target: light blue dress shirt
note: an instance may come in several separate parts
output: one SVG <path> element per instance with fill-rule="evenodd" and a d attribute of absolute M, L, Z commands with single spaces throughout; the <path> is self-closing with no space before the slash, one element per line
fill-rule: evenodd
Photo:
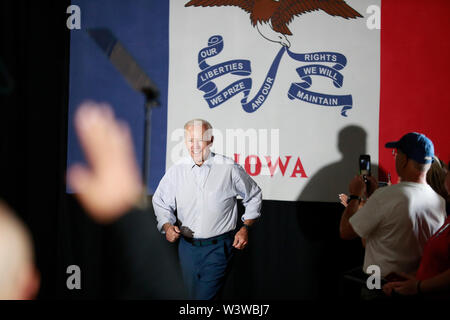
<path fill-rule="evenodd" d="M 158 223 L 157 227 L 162 232 L 164 223 L 175 224 L 177 219 L 174 213 L 177 211 L 178 220 L 185 226 L 191 229 L 194 233 L 194 238 L 208 238 L 223 234 L 236 228 L 237 218 L 237 196 L 242 197 L 245 210 L 242 220 L 256 219 L 260 217 L 262 198 L 262 191 L 255 182 L 245 171 L 241 166 L 229 158 L 210 152 L 209 156 L 201 166 L 196 165 L 191 156 L 183 158 L 171 167 L 161 180 L 152 200 L 155 213 Z"/>

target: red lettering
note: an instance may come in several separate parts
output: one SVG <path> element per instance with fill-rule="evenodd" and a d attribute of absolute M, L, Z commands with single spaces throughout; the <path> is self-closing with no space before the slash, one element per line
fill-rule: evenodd
<path fill-rule="evenodd" d="M 300 160 L 300 158 L 299 156 L 291 176 L 295 178 L 297 174 L 300 174 L 300 177 L 305 178 L 307 178 L 307 176 L 302 164 Z"/>
<path fill-rule="evenodd" d="M 234 157 L 234 161 L 239 164 L 240 156 L 240 154 L 236 154 L 235 152 Z"/>
<path fill-rule="evenodd" d="M 247 173 L 251 176 L 255 176 L 260 174 L 261 168 L 261 162 L 258 156 L 254 155 L 249 155 L 245 160 L 245 169 Z M 254 158 L 256 159 L 256 163 L 255 170 L 254 172 L 251 171 L 251 167 L 250 160 L 251 159 Z"/>
<path fill-rule="evenodd" d="M 281 161 L 280 157 L 278 157 L 278 158 L 274 165 L 272 165 L 271 158 L 270 156 L 265 156 L 270 172 L 272 178 L 277 167 L 278 166 L 279 166 L 282 174 L 284 176 L 287 166 L 292 156 L 286 156 L 286 160 L 284 164 Z"/>

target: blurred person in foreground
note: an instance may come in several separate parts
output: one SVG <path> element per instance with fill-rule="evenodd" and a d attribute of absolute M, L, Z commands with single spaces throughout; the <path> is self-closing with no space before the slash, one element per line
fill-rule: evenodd
<path fill-rule="evenodd" d="M 112 225 L 116 231 L 114 240 L 120 245 L 115 247 L 114 262 L 121 266 L 117 281 L 121 286 L 118 298 L 135 299 L 178 299 L 186 296 L 182 281 L 181 274 L 176 266 L 177 260 L 176 253 L 167 246 L 153 226 L 154 222 L 151 206 L 145 206 L 143 200 L 146 195 L 135 156 L 131 133 L 126 123 L 116 118 L 110 105 L 91 102 L 85 102 L 77 109 L 75 117 L 75 127 L 87 164 L 76 164 L 70 167 L 67 174 L 68 183 L 72 189 L 89 216 L 99 223 Z"/>
<path fill-rule="evenodd" d="M 31 238 L 27 229 L 14 214 L 4 203 L 0 202 L 0 300 L 20 300 L 33 299 L 37 294 L 40 283 L 40 277 L 34 263 L 34 259 L 33 248 Z"/>
<path fill-rule="evenodd" d="M 424 248 L 423 254 L 418 271 L 414 274 L 401 273 L 400 275 L 407 280 L 401 281 L 391 282 L 383 286 L 384 292 L 388 295 L 395 293 L 407 296 L 421 296 L 425 298 L 443 298 L 450 299 L 450 217 L 447 218 L 442 227 L 429 239 Z M 447 192 L 450 193 L 450 173 L 447 166 L 447 171 L 444 185 Z"/>
<path fill-rule="evenodd" d="M 183 277 L 191 299 L 208 300 L 216 298 L 224 284 L 235 249 L 243 250 L 249 242 L 249 228 L 260 216 L 262 197 L 261 189 L 239 164 L 224 156 L 211 152 L 210 148 L 213 142 L 212 127 L 206 120 L 195 119 L 185 123 L 185 143 L 189 156 L 184 157 L 169 169 L 161 180 L 152 200 L 158 223 L 157 227 L 166 237 L 169 242 L 180 240 L 178 248 Z M 236 196 L 242 196 L 245 212 L 241 218 L 243 225 L 236 229 L 238 214 Z"/>
<path fill-rule="evenodd" d="M 402 181 L 398 184 L 377 189 L 377 183 L 373 176 L 369 178 L 372 194 L 368 194 L 368 199 L 364 206 L 359 209 L 361 197 L 366 193 L 366 184 L 361 176 L 356 176 L 349 185 L 349 196 L 348 205 L 342 215 L 340 225 L 340 234 L 343 239 L 351 239 L 359 237 L 366 239 L 366 245 L 363 270 L 365 272 L 371 264 L 380 267 L 381 276 L 385 277 L 390 274 L 403 272 L 410 273 L 417 270 L 425 243 L 443 224 L 445 219 L 445 201 L 426 183 L 426 174 L 430 167 L 434 154 L 433 143 L 425 135 L 417 133 L 407 133 L 399 141 L 387 143 L 386 148 L 393 148 L 397 151 L 395 160 L 396 170 Z M 363 286 L 362 298 L 367 299 L 379 298 L 385 294 L 380 290 L 369 290 Z"/>

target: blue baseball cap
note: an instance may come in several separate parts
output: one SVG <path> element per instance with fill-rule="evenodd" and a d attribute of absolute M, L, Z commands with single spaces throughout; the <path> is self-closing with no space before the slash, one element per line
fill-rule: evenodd
<path fill-rule="evenodd" d="M 416 132 L 406 133 L 399 141 L 390 142 L 386 143 L 385 148 L 396 148 L 405 154 L 410 158 L 421 164 L 427 164 L 433 162 L 434 152 L 434 146 L 431 140 L 424 135 Z"/>

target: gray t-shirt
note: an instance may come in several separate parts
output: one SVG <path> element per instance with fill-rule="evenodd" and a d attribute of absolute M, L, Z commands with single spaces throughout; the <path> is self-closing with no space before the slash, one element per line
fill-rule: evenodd
<path fill-rule="evenodd" d="M 404 272 L 408 273 L 415 272 L 419 265 L 423 248 L 428 239 L 442 226 L 446 217 L 445 208 L 445 200 L 435 192 L 429 185 L 410 182 L 402 182 L 395 185 L 377 189 L 362 208 L 357 211 L 349 220 L 354 230 L 358 235 L 366 240 L 366 245 L 364 263 L 364 272 L 370 264 L 380 266 L 382 277 L 392 272 Z"/>

